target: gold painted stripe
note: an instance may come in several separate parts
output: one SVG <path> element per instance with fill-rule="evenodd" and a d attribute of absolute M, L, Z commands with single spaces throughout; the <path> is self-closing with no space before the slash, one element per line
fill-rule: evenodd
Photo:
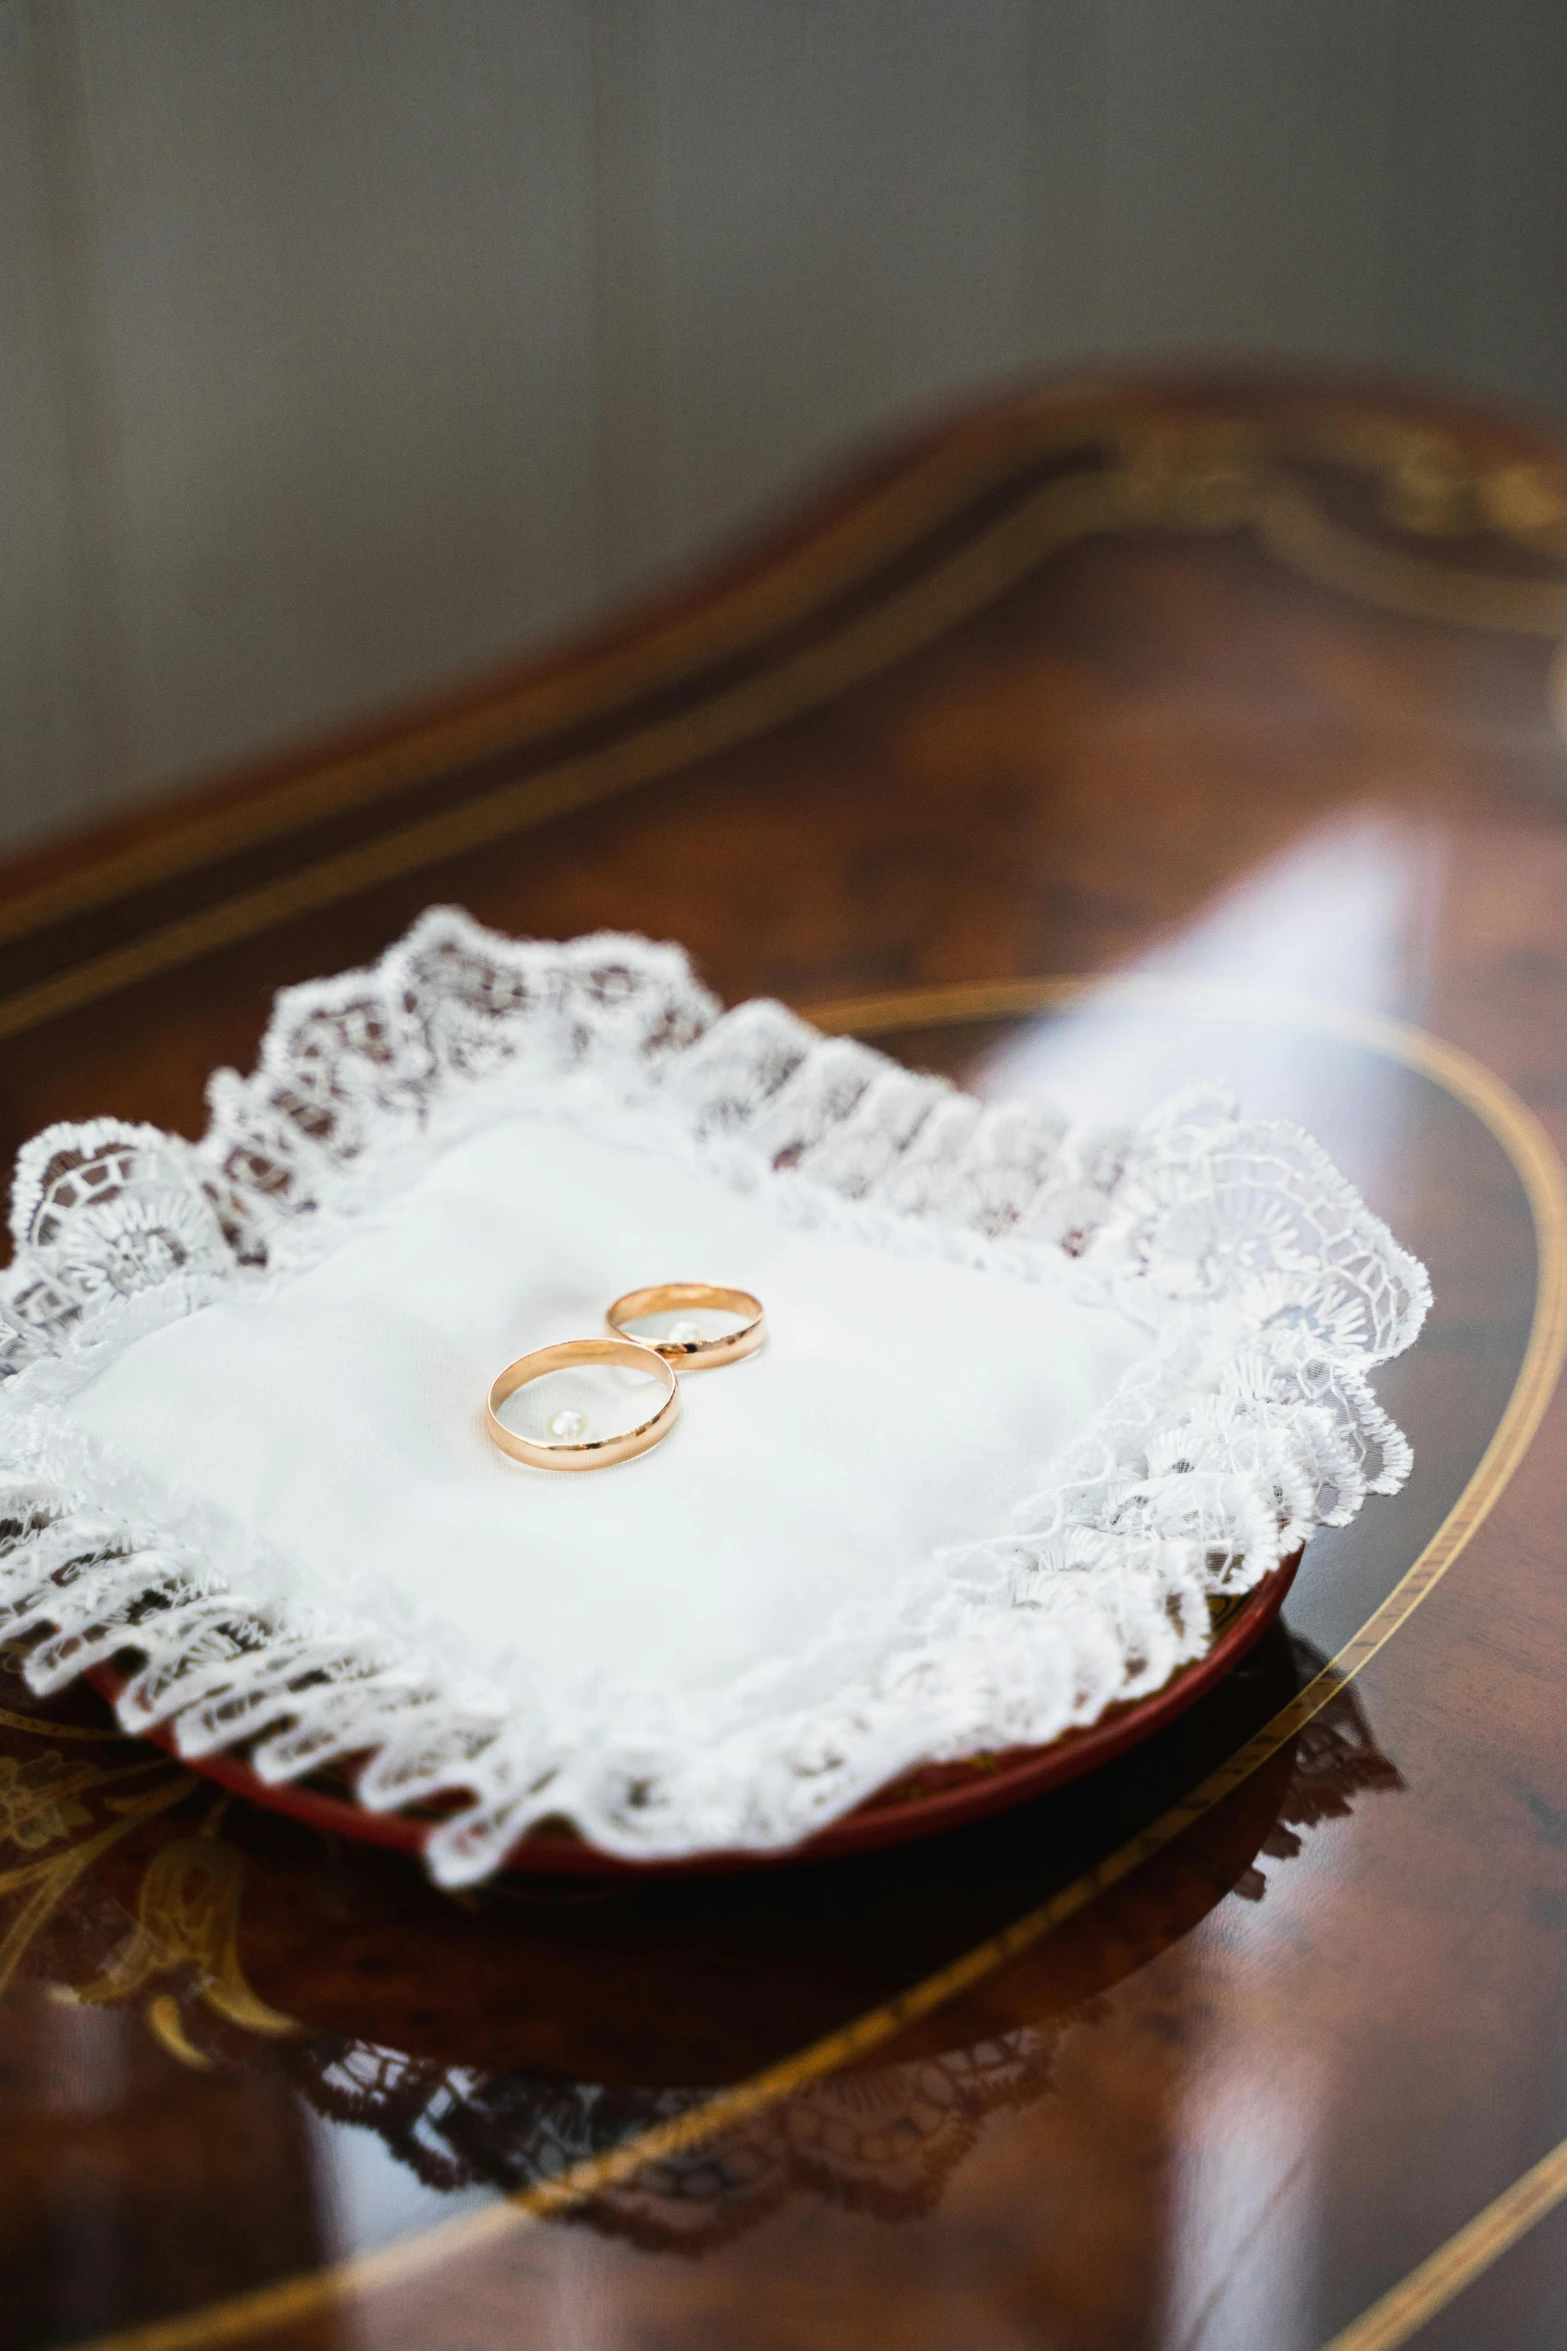
<path fill-rule="evenodd" d="M 74 2351 L 210 2351 L 308 2317 L 343 2300 L 393 2287 L 510 2237 L 514 2231 L 630 2180 L 645 2167 L 696 2146 L 896 2037 L 903 2028 L 995 1971 L 1167 1847 L 1282 1747 L 1358 1674 L 1432 1589 L 1488 1514 L 1527 1450 L 1557 1381 L 1567 1349 L 1567 1175 L 1541 1123 L 1502 1080 L 1471 1055 L 1417 1028 L 1373 1014 L 1202 983 L 1136 975 L 1115 983 L 1054 979 L 929 989 L 821 1007 L 810 1015 L 823 1027 L 878 1033 L 1033 1011 L 1102 992 L 1250 1019 L 1283 1018 L 1309 1031 L 1348 1038 L 1425 1074 L 1469 1108 L 1497 1138 L 1523 1184 L 1533 1217 L 1538 1253 L 1535 1304 L 1523 1362 L 1497 1429 L 1453 1509 L 1386 1601 L 1303 1691 L 1208 1779 L 1137 1836 L 1013 1925 L 903 1994 L 794 2056 L 601 2156 L 568 2167 L 552 2180 L 371 2254 L 358 2256 L 201 2309 L 93 2339 Z"/>
<path fill-rule="evenodd" d="M 1481 573 L 1429 560 L 1360 536 L 1333 521 L 1295 488 L 1281 485 L 1264 498 L 1255 525 L 1263 546 L 1283 565 L 1338 593 L 1408 617 L 1447 625 L 1557 638 L 1567 632 L 1567 581 Z"/>
<path fill-rule="evenodd" d="M 1563 2141 L 1503 2192 L 1388 2293 L 1333 2338 L 1323 2351 L 1396 2351 L 1567 2197 L 1567 2140 Z"/>
<path fill-rule="evenodd" d="M 15 1713 L 0 1707 L 0 1729 L 22 1731 L 39 1738 L 60 1738 L 88 1741 L 100 1744 L 123 1743 L 129 1736 L 112 1723 L 103 1730 L 56 1722 L 50 1719 Z"/>

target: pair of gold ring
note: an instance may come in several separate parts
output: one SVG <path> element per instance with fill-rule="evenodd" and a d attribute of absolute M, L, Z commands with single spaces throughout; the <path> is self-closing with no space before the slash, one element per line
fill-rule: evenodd
<path fill-rule="evenodd" d="M 485 1405 L 485 1426 L 490 1439 L 509 1456 L 533 1466 L 554 1470 L 588 1470 L 612 1465 L 648 1450 L 670 1432 L 680 1410 L 679 1372 L 716 1368 L 754 1353 L 765 1339 L 765 1315 L 759 1299 L 742 1289 L 678 1282 L 636 1290 L 616 1299 L 605 1314 L 609 1336 L 567 1341 L 535 1350 L 509 1364 L 493 1382 Z M 607 1364 L 656 1373 L 665 1391 L 655 1413 L 636 1427 L 601 1439 L 588 1438 L 584 1416 L 569 1409 L 556 1414 L 549 1425 L 550 1443 L 525 1438 L 500 1422 L 497 1407 L 521 1388 L 549 1374 L 586 1364 Z M 705 1337 L 695 1322 L 678 1320 L 658 1342 L 631 1336 L 626 1325 L 663 1313 L 689 1314 L 694 1310 L 741 1316 L 740 1326 L 717 1337 Z"/>

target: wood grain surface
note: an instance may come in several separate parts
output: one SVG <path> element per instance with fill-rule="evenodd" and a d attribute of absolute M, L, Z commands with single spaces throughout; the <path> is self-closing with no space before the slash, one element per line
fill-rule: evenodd
<path fill-rule="evenodd" d="M 243 1807 L 113 1731 L 92 1693 L 34 1702 L 14 1672 L 0 1686 L 0 2340 L 22 2351 L 200 2351 L 221 2343 L 411 2351 L 750 2349 L 1341 2351 L 1559 2343 L 1567 2313 L 1561 1929 L 1567 1917 L 1563 1405 L 1554 1393 L 1567 1297 L 1567 762 L 1558 646 L 1567 630 L 1567 449 L 1491 418 L 1343 385 L 1103 385 L 1016 398 L 912 444 L 702 589 L 554 659 L 13 866 L 0 881 L 0 1027 L 7 1148 L 51 1119 L 109 1112 L 199 1132 L 207 1070 L 251 1061 L 274 988 L 372 955 L 433 899 L 524 933 L 620 926 L 682 940 L 726 998 L 769 991 L 994 1095 L 1040 1091 L 1128 1112 L 1202 1074 L 1308 1124 L 1432 1271 L 1437 1305 L 1422 1343 L 1378 1380 L 1417 1453 L 1406 1493 L 1311 1544 L 1281 1625 L 1228 1682 L 1141 1752 L 1015 1813 L 902 1852 L 745 1881 L 436 1896 L 400 1862 Z"/>

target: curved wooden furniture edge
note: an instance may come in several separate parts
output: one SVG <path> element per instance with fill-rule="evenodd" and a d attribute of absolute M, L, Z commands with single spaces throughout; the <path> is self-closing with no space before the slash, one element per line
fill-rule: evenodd
<path fill-rule="evenodd" d="M 1329 372 L 1304 389 L 1298 373 L 1238 368 L 1208 373 L 1070 374 L 883 436 L 745 532 L 713 562 L 556 643 L 267 755 L 160 791 L 135 809 L 0 860 L 0 941 L 29 935 L 75 913 L 301 828 L 323 815 L 366 804 L 471 758 L 498 753 L 624 703 L 809 614 L 853 588 L 972 499 L 1003 487 L 1022 461 L 1066 454 L 1091 435 L 1109 439 L 1135 426 L 1249 428 L 1274 435 L 1280 455 L 1326 458 L 1371 473 L 1405 463 L 1440 466 L 1449 455 L 1510 480 L 1524 468 L 1548 502 L 1543 525 L 1522 497 L 1514 523 L 1500 509 L 1495 527 L 1521 544 L 1567 560 L 1567 454 L 1546 419 L 1506 419 L 1448 392 Z"/>

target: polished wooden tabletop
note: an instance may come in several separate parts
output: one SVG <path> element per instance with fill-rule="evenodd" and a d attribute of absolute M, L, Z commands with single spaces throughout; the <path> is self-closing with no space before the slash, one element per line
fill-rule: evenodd
<path fill-rule="evenodd" d="M 628 1887 L 508 1879 L 475 1896 L 441 1897 L 408 1865 L 235 1802 L 114 1727 L 91 1691 L 34 1700 L 7 1651 L 0 1710 L 0 2340 L 20 2351 L 195 2351 L 230 2342 L 313 2351 L 871 2351 L 1372 2351 L 1559 2346 L 1567 2329 L 1567 1408 L 1555 1393 L 1567 1319 L 1567 758 L 1567 445 L 1494 419 L 1355 385 L 1075 383 L 991 407 L 885 457 L 739 563 L 591 644 L 13 865 L 0 879 L 0 1031 L 7 1149 L 50 1120 L 105 1112 L 200 1132 L 206 1072 L 251 1060 L 276 987 L 370 957 L 437 899 L 514 933 L 619 927 L 682 940 L 724 997 L 768 992 L 979 1089 L 1130 1115 L 1200 1075 L 1311 1128 L 1433 1274 L 1433 1319 L 1377 1387 L 1416 1449 L 1408 1488 L 1310 1545 L 1280 1626 L 1192 1713 L 1102 1772 L 990 1822 L 856 1862 Z"/>

